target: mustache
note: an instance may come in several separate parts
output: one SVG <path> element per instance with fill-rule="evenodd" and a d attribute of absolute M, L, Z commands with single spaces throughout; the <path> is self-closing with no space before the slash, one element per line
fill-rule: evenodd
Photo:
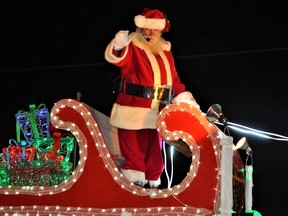
<path fill-rule="evenodd" d="M 145 35 L 143 36 L 146 41 L 149 42 L 151 40 L 151 36 L 147 36 Z"/>
<path fill-rule="evenodd" d="M 154 42 L 159 40 L 159 38 L 155 36 L 147 36 L 145 35 L 143 36 L 146 41 L 146 42 L 150 42 L 154 41 Z"/>

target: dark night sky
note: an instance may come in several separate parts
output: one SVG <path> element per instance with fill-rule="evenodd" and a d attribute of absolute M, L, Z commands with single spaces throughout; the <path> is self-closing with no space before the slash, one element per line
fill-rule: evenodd
<path fill-rule="evenodd" d="M 30 103 L 45 103 L 49 109 L 59 100 L 65 98 L 75 98 L 76 92 L 80 91 L 84 102 L 108 115 L 115 97 L 112 93 L 113 80 L 119 71 L 104 60 L 105 47 L 119 30 L 135 30 L 133 19 L 144 7 L 157 8 L 167 13 L 172 25 L 171 31 L 162 36 L 172 42 L 172 47 L 178 72 L 181 78 L 201 106 L 202 111 L 206 112 L 210 105 L 218 103 L 222 106 L 223 112 L 229 121 L 257 129 L 288 136 L 288 119 L 287 114 L 288 88 L 287 84 L 288 58 L 287 8 L 282 1 L 261 1 L 235 0 L 231 1 L 199 0 L 180 0 L 176 1 L 160 0 L 144 0 L 102 1 L 91 0 L 87 1 L 1 1 L 0 6 L 1 21 L 0 62 L 0 81 L 2 101 L 0 118 L 1 122 L 0 129 L 1 146 L 7 146 L 9 138 L 15 138 L 15 114 L 20 110 L 27 110 Z M 249 137 L 254 153 L 254 207 L 264 215 L 285 215 L 287 200 L 280 194 L 287 194 L 287 157 L 288 143 L 284 141 L 273 141 L 253 137 Z M 236 142 L 242 135 L 231 130 Z"/>

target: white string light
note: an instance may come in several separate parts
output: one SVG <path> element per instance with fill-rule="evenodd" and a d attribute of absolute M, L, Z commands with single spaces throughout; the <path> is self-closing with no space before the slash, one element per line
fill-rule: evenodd
<path fill-rule="evenodd" d="M 164 165 L 165 169 L 164 169 L 167 180 L 167 188 L 171 188 L 172 183 L 173 179 L 174 168 L 173 164 L 174 164 L 173 160 L 174 161 L 173 157 L 174 151 L 174 147 L 172 146 L 170 146 L 170 157 L 171 167 L 170 176 L 169 174 L 167 168 L 168 170 L 167 165 L 167 158 L 166 147 L 166 143 L 167 142 L 163 141 L 163 147 L 164 161 Z"/>
<path fill-rule="evenodd" d="M 288 137 L 278 134 L 264 131 L 255 129 L 249 127 L 234 123 L 230 122 L 228 122 L 228 127 L 237 131 L 240 132 L 257 136 L 268 139 L 279 141 L 288 141 Z M 216 124 L 223 125 L 223 124 L 219 122 L 215 122 Z"/>

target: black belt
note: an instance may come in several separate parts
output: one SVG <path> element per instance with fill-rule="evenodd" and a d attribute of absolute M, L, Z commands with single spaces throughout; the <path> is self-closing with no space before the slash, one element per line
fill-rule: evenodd
<path fill-rule="evenodd" d="M 167 104 L 169 104 L 174 94 L 174 92 L 172 88 L 171 87 L 163 86 L 158 86 L 152 87 L 148 86 L 144 86 L 131 83 L 124 82 L 123 84 L 126 86 L 122 86 L 121 91 L 119 91 L 128 95 L 140 97 L 145 98 L 154 99 L 158 100 L 162 103 Z"/>

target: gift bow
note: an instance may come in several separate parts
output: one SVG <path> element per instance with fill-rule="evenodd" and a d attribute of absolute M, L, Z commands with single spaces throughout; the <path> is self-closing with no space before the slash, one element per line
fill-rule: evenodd
<path fill-rule="evenodd" d="M 17 141 L 14 139 L 10 139 L 9 142 L 10 146 L 11 145 L 15 146 L 28 147 L 32 145 L 27 142 L 28 141 L 23 140 Z"/>
<path fill-rule="evenodd" d="M 22 159 L 26 158 L 25 157 L 26 147 L 30 147 L 32 145 L 27 142 L 28 141 L 22 140 L 18 141 L 18 142 L 14 139 L 10 139 L 9 142 L 9 144 L 13 146 L 17 146 L 22 147 Z"/>

